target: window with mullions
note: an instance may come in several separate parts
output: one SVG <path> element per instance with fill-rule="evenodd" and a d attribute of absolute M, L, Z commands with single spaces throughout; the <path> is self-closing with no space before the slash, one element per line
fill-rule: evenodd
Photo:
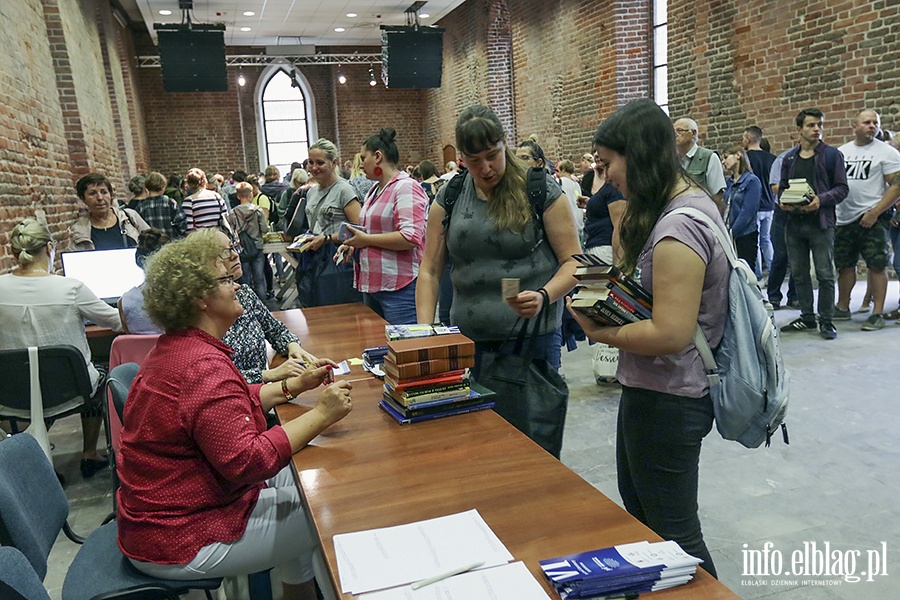
<path fill-rule="evenodd" d="M 655 101 L 668 115 L 668 86 L 667 63 L 667 0 L 653 0 L 652 22 L 653 76 L 652 87 Z"/>
<path fill-rule="evenodd" d="M 277 166 L 282 175 L 287 174 L 293 161 L 301 161 L 308 157 L 309 139 L 309 130 L 307 116 L 307 102 L 302 89 L 297 82 L 293 82 L 287 72 L 279 69 L 269 79 L 262 92 L 262 110 L 263 130 L 265 138 L 266 164 Z"/>

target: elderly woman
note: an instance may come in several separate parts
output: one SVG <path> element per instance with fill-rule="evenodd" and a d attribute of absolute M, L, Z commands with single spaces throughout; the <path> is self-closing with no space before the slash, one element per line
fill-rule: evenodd
<path fill-rule="evenodd" d="M 321 360 L 301 375 L 277 383 L 248 385 L 230 359 L 231 350 L 221 339 L 243 312 L 228 262 L 222 259 L 222 244 L 216 230 L 204 230 L 167 245 L 147 261 L 145 303 L 149 315 L 167 330 L 148 356 L 134 382 L 125 411 L 119 469 L 120 478 L 118 527 L 120 548 L 138 569 L 153 576 L 183 580 L 241 575 L 281 565 L 286 600 L 315 599 L 311 555 L 316 545 L 289 467 L 290 459 L 326 428 L 343 418 L 351 410 L 350 385 L 345 381 L 326 386 L 313 409 L 285 425 L 266 429 L 265 411 L 325 382 L 330 366 Z"/>
<path fill-rule="evenodd" d="M 112 196 L 113 192 L 112 184 L 106 176 L 96 173 L 91 173 L 80 178 L 76 184 L 76 193 L 87 209 L 72 225 L 69 230 L 70 250 L 96 250 L 130 248 L 136 246 L 139 233 L 149 227 L 142 217 L 134 209 L 115 207 Z"/>
<path fill-rule="evenodd" d="M 122 330 L 118 312 L 95 296 L 83 283 L 74 279 L 54 276 L 52 272 L 56 245 L 46 225 L 34 219 L 26 219 L 14 227 L 10 235 L 11 249 L 20 267 L 11 274 L 0 275 L 0 349 L 17 349 L 31 346 L 72 345 L 79 349 L 84 356 L 91 382 L 93 394 L 84 404 L 82 412 L 83 449 L 80 467 L 83 478 L 89 478 L 107 465 L 107 460 L 98 456 L 97 449 L 102 413 L 102 375 L 92 363 L 84 326 L 85 319 L 117 331 Z"/>

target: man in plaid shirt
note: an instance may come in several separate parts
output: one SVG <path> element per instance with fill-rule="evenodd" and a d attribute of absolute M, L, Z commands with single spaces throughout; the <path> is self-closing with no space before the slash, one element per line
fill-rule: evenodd
<path fill-rule="evenodd" d="M 184 213 L 175 201 L 163 195 L 167 182 L 166 178 L 159 172 L 150 172 L 145 181 L 145 186 L 149 193 L 148 197 L 138 202 L 136 208 L 137 213 L 152 227 L 159 229 L 167 234 L 170 239 L 176 239 L 184 236 L 186 232 L 186 218 Z"/>

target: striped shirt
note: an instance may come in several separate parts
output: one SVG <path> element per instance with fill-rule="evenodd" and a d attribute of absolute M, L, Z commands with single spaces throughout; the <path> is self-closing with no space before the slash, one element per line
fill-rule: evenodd
<path fill-rule="evenodd" d="M 373 186 L 367 195 L 360 214 L 360 224 L 365 227 L 369 234 L 400 232 L 406 240 L 414 244 L 413 248 L 406 250 L 392 250 L 371 246 L 359 250 L 355 276 L 355 285 L 360 292 L 369 293 L 400 290 L 416 279 L 424 248 L 425 216 L 428 199 L 422 187 L 406 173 L 401 171 L 381 191 L 378 185 Z"/>
<path fill-rule="evenodd" d="M 184 199 L 182 206 L 187 222 L 187 232 L 202 228 L 217 226 L 221 214 L 227 213 L 227 205 L 218 193 L 204 189 Z"/>

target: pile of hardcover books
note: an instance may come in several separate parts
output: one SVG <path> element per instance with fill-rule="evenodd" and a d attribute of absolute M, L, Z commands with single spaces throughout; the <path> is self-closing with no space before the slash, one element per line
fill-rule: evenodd
<path fill-rule="evenodd" d="M 581 264 L 576 270 L 575 276 L 580 282 L 572 301 L 572 308 L 589 317 L 599 324 L 605 326 L 618 326 L 652 317 L 652 296 L 636 281 L 628 276 L 616 267 L 605 263 L 596 257 L 585 254 L 578 254 L 573 257 Z"/>
<path fill-rule="evenodd" d="M 387 356 L 384 361 L 385 382 L 383 397 L 379 407 L 402 424 L 434 419 L 493 407 L 490 393 L 469 381 L 468 368 L 474 365 L 475 346 L 472 340 L 459 333 L 389 340 Z"/>
<path fill-rule="evenodd" d="M 564 600 L 616 597 L 635 597 L 642 593 L 670 588 L 687 583 L 691 580 L 701 560 L 688 554 L 674 541 L 651 543 L 645 541 L 616 546 L 545 560 L 539 561 L 544 574 Z"/>

